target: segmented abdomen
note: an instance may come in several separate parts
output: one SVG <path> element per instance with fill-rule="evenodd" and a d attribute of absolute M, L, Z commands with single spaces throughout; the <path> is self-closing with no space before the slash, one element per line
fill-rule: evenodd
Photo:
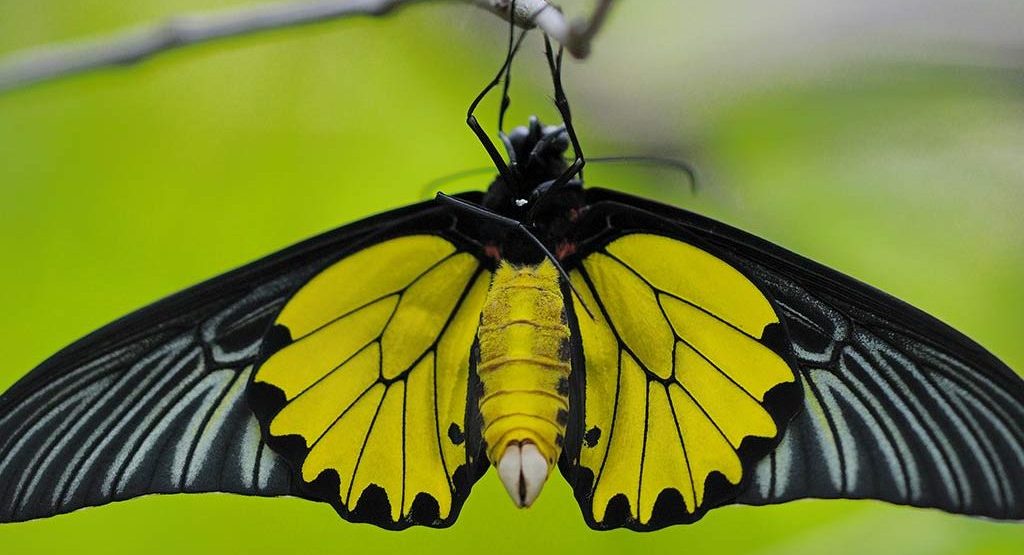
<path fill-rule="evenodd" d="M 478 335 L 480 357 L 476 368 L 483 387 L 479 402 L 483 423 L 483 437 L 491 462 L 499 461 L 509 443 L 533 442 L 552 467 L 561 453 L 568 411 L 567 382 L 571 368 L 568 345 L 570 331 L 566 323 L 564 299 L 559 283 L 559 274 L 551 262 L 546 260 L 537 266 L 513 266 L 503 262 L 494 275 L 481 317 Z"/>

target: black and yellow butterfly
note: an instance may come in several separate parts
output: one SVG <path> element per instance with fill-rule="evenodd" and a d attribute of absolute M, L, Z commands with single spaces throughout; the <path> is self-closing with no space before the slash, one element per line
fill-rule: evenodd
<path fill-rule="evenodd" d="M 646 530 L 695 521 L 711 508 L 733 503 L 765 505 L 801 498 L 866 498 L 1002 519 L 1024 519 L 1024 380 L 970 339 L 897 299 L 742 231 L 692 213 L 610 190 L 582 187 L 582 160 L 558 77 L 561 62 L 547 50 L 565 127 L 545 127 L 535 120 L 505 137 L 509 163 L 485 142 L 500 172 L 486 193 L 472 192 L 404 207 L 331 231 L 154 304 L 91 334 L 47 360 L 0 397 L 0 522 L 24 521 L 153 493 L 224 492 L 261 496 L 291 495 L 329 503 L 346 519 L 398 530 L 415 525 L 442 527 L 453 524 L 475 481 L 493 464 L 517 506 L 529 506 L 556 465 L 571 486 L 590 527 Z M 571 143 L 579 158 L 570 166 L 563 157 Z"/>

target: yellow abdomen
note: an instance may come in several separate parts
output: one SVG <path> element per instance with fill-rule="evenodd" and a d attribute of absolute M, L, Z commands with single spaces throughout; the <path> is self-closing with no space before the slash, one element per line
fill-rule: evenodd
<path fill-rule="evenodd" d="M 568 412 L 567 382 L 571 367 L 568 347 L 570 331 L 566 322 L 564 301 L 559 282 L 559 273 L 549 260 L 535 266 L 513 266 L 503 262 L 495 273 L 483 309 L 478 335 L 480 356 L 477 367 L 483 390 L 479 399 L 483 435 L 489 459 L 497 465 L 509 444 L 533 443 L 552 468 L 560 456 Z"/>

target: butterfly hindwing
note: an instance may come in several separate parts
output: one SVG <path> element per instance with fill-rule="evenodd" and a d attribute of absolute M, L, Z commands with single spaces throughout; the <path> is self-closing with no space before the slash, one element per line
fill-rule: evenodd
<path fill-rule="evenodd" d="M 788 361 L 788 349 L 774 304 L 737 269 L 693 244 L 655 233 L 612 235 L 598 247 L 593 242 L 570 275 L 580 295 L 575 310 L 582 346 L 586 378 L 582 423 L 583 431 L 578 460 L 563 463 L 563 472 L 573 486 L 588 524 L 599 529 L 622 527 L 643 530 L 696 520 L 708 509 L 734 497 L 752 472 L 755 464 L 775 444 L 797 407 L 797 379 Z M 583 305 L 591 308 L 589 317 Z"/>
<path fill-rule="evenodd" d="M 288 458 L 308 492 L 330 503 L 348 520 L 371 522 L 388 529 L 414 525 L 449 526 L 486 463 L 481 456 L 472 414 L 476 403 L 470 403 L 470 356 L 490 275 L 477 258 L 439 235 L 401 235 L 369 246 L 342 259 L 316 275 L 292 296 L 276 319 L 254 380 L 253 406 L 264 427 L 269 444 Z"/>
<path fill-rule="evenodd" d="M 803 498 L 864 498 L 996 518 L 1024 519 L 1024 496 L 1018 486 L 1024 482 L 1024 384 L 1013 371 L 977 344 L 936 319 L 880 291 L 742 231 L 689 212 L 612 191 L 588 189 L 595 217 L 619 233 L 655 229 L 667 235 L 694 239 L 742 271 L 774 302 L 798 371 L 804 405 L 791 422 L 777 448 L 761 461 L 734 502 L 761 505 Z"/>

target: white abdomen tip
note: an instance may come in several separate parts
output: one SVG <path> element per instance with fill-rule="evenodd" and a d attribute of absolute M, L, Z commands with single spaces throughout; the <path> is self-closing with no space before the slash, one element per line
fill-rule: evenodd
<path fill-rule="evenodd" d="M 525 443 L 521 445 L 516 443 L 509 443 L 497 466 L 499 477 L 516 506 L 522 508 L 529 507 L 537 498 L 547 478 L 549 465 L 533 443 Z"/>

